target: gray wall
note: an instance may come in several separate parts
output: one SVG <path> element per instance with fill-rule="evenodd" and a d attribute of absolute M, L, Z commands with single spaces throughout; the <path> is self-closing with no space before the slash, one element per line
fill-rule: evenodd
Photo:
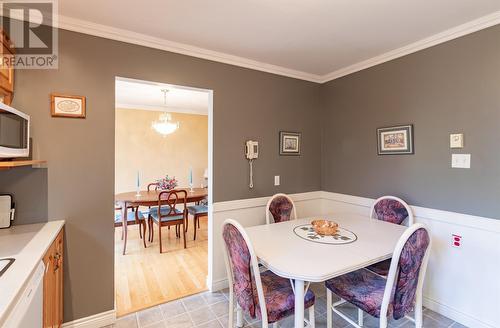
<path fill-rule="evenodd" d="M 39 220 L 67 218 L 66 233 L 67 260 L 65 271 L 65 322 L 113 309 L 114 253 L 113 201 L 114 197 L 114 77 L 120 76 L 210 89 L 214 91 L 214 201 L 221 201 L 264 196 L 279 192 L 287 193 L 320 190 L 320 170 L 319 89 L 316 84 L 195 58 L 65 31 L 60 31 L 59 70 L 17 70 L 14 102 L 13 106 L 32 115 L 32 132 L 38 157 L 49 161 L 47 171 L 28 170 L 0 172 L 1 191 L 14 191 L 20 199 L 34 194 L 27 182 L 20 190 L 16 185 L 17 177 L 40 185 L 48 194 L 48 212 L 41 204 Z M 87 119 L 51 118 L 48 95 L 52 92 L 87 96 Z M 302 157 L 278 157 L 278 134 L 280 129 L 303 132 Z M 260 141 L 260 157 L 255 162 L 255 189 L 248 190 L 248 163 L 244 158 L 244 141 L 251 138 Z M 273 175 L 281 175 L 282 187 L 273 187 Z M 47 177 L 45 182 L 38 178 L 44 171 Z M 31 216 L 17 222 L 31 222 Z M 24 202 L 18 205 L 23 208 L 28 205 Z"/>
<path fill-rule="evenodd" d="M 500 219 L 500 150 L 500 25 L 455 40 L 330 82 L 322 86 L 322 190 L 368 197 L 376 197 L 387 194 L 400 196 L 411 204 Z M 376 128 L 407 123 L 414 124 L 415 155 L 377 156 Z M 450 169 L 451 153 L 472 153 L 471 169 Z M 449 149 L 449 133 L 463 132 L 465 136 L 465 148 L 455 150 Z"/>
<path fill-rule="evenodd" d="M 46 222 L 48 219 L 48 177 L 46 169 L 33 169 L 30 167 L 24 167 L 8 170 L 0 170 L 0 194 L 6 193 L 11 194 L 14 198 L 16 209 L 13 225 Z"/>

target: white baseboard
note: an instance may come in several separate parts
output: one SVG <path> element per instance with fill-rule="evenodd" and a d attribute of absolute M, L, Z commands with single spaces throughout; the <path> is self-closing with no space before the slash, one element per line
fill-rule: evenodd
<path fill-rule="evenodd" d="M 114 324 L 116 320 L 116 310 L 112 310 L 100 313 L 90 316 L 82 318 L 69 322 L 63 324 L 62 327 L 65 328 L 99 328 Z"/>
<path fill-rule="evenodd" d="M 496 328 L 476 318 L 441 303 L 424 296 L 423 301 L 423 305 L 427 308 L 442 315 L 452 319 L 463 324 L 468 327 L 481 328 Z"/>
<path fill-rule="evenodd" d="M 210 287 L 210 291 L 213 292 L 217 291 L 222 290 L 229 287 L 228 281 L 227 278 L 223 278 L 216 281 L 213 281 L 212 285 Z"/>

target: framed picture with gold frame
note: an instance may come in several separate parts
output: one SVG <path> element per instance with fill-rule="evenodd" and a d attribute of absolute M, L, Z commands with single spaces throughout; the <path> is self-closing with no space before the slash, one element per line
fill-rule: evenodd
<path fill-rule="evenodd" d="M 66 95 L 53 93 L 50 95 L 51 99 L 51 113 L 52 117 L 78 118 L 86 118 L 86 99 L 84 96 Z"/>

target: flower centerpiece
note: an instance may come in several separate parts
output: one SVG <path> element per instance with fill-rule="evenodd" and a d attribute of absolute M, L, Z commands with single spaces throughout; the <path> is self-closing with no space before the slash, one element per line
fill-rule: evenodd
<path fill-rule="evenodd" d="M 157 182 L 159 189 L 164 190 L 172 190 L 176 188 L 178 184 L 178 182 L 176 178 L 175 177 L 171 177 L 171 179 L 167 174 L 166 177 L 161 179 L 158 179 Z"/>

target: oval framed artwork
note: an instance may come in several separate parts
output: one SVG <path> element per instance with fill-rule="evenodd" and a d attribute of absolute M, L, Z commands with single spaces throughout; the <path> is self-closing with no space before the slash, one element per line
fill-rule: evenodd
<path fill-rule="evenodd" d="M 65 95 L 53 93 L 51 95 L 51 115 L 54 117 L 82 118 L 86 118 L 86 100 L 84 96 L 79 96 Z"/>

